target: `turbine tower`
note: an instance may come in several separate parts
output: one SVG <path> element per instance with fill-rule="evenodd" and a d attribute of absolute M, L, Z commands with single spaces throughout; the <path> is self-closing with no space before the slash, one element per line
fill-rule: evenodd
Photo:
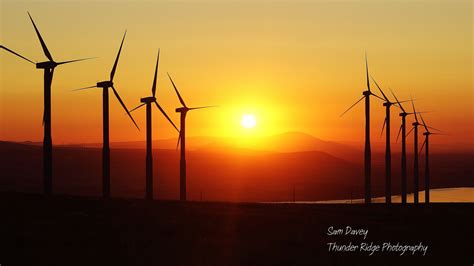
<path fill-rule="evenodd" d="M 386 110 L 386 116 L 383 125 L 381 133 L 382 135 L 386 124 L 386 139 L 385 160 L 385 184 L 386 182 L 385 191 L 386 203 L 391 205 L 391 155 L 390 132 L 390 107 L 395 104 L 389 100 L 376 81 L 373 77 L 371 77 L 374 82 L 379 90 L 382 94 L 385 100 L 383 104 Z"/>
<path fill-rule="evenodd" d="M 83 88 L 76 90 L 81 90 L 93 88 L 101 88 L 103 97 L 103 138 L 102 161 L 103 187 L 103 193 L 102 191 L 103 198 L 110 198 L 110 156 L 109 133 L 109 88 L 111 88 L 117 99 L 138 130 L 140 130 L 138 126 L 125 105 L 114 86 L 113 80 L 119 59 L 126 34 L 126 31 L 125 31 L 119 50 L 112 69 L 110 75 L 110 80 L 104 81 L 99 82 L 95 85 Z"/>
<path fill-rule="evenodd" d="M 425 122 L 421 114 L 420 113 L 420 117 L 422 120 L 422 124 L 426 131 L 422 134 L 425 136 L 425 141 L 424 141 L 420 150 L 420 154 L 423 149 L 424 146 L 425 148 L 425 202 L 426 204 L 430 203 L 430 183 L 429 152 L 429 136 L 432 135 L 442 135 L 442 134 L 430 132 L 429 128 L 440 131 L 439 130 L 428 126 Z"/>
<path fill-rule="evenodd" d="M 79 59 L 59 62 L 55 62 L 44 41 L 34 21 L 28 11 L 28 15 L 32 23 L 45 55 L 49 61 L 35 63 L 29 59 L 0 44 L 0 48 L 5 50 L 31 63 L 35 64 L 37 69 L 44 69 L 44 100 L 43 123 L 44 134 L 43 143 L 43 187 L 45 195 L 51 195 L 53 186 L 52 181 L 53 176 L 52 155 L 53 150 L 52 147 L 51 118 L 51 87 L 55 68 L 60 65 L 75 62 L 86 60 L 91 58 Z"/>
<path fill-rule="evenodd" d="M 180 132 L 178 140 L 178 146 L 181 145 L 180 162 L 180 201 L 186 201 L 186 174 L 185 141 L 185 121 L 187 112 L 192 110 L 208 108 L 216 106 L 191 107 L 187 107 L 176 86 L 168 72 L 168 76 L 172 84 L 182 106 L 183 107 L 176 108 L 176 112 L 180 113 L 180 128 L 179 132 Z"/>
<path fill-rule="evenodd" d="M 365 55 L 366 74 L 367 90 L 362 92 L 363 96 L 340 115 L 342 116 L 346 113 L 361 101 L 365 98 L 365 140 L 364 163 L 364 170 L 365 180 L 364 184 L 365 190 L 365 203 L 370 205 L 371 201 L 371 157 L 370 134 L 370 96 L 374 96 L 382 100 L 382 98 L 371 92 L 370 87 L 369 75 L 367 57 Z"/>
<path fill-rule="evenodd" d="M 179 133 L 178 129 L 166 113 L 158 103 L 156 97 L 155 98 L 157 80 L 158 68 L 160 51 L 159 49 L 156 62 L 155 71 L 152 88 L 152 96 L 143 98 L 141 98 L 141 104 L 130 111 L 131 112 L 138 109 L 146 104 L 146 187 L 145 198 L 149 200 L 153 200 L 153 170 L 152 147 L 152 105 L 154 102 L 156 106 L 173 126 Z"/>

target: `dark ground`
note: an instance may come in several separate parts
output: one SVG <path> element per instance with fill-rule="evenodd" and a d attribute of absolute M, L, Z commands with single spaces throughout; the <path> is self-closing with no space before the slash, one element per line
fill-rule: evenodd
<path fill-rule="evenodd" d="M 340 205 L 273 204 L 239 203 L 156 201 L 152 202 L 135 199 L 120 199 L 104 200 L 93 198 L 58 196 L 47 198 L 38 195 L 2 192 L 0 196 L 0 262 L 1 266 L 14 265 L 474 265 L 474 204 L 434 204 L 427 206 Z M 326 243 L 335 241 L 341 244 L 367 242 L 382 243 L 387 241 L 417 244 L 421 242 L 429 246 L 426 256 L 394 253 L 381 253 L 370 256 L 366 253 L 329 253 Z M 366 240 L 359 236 L 326 236 L 329 225 L 343 228 L 348 225 L 354 228 L 364 228 L 370 230 Z"/>

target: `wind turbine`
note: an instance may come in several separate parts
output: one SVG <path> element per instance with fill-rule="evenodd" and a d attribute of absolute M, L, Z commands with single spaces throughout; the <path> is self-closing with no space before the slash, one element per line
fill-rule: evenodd
<path fill-rule="evenodd" d="M 390 107 L 395 104 L 389 100 L 376 81 L 373 77 L 371 77 L 374 82 L 379 90 L 382 94 L 385 100 L 383 104 L 386 110 L 386 116 L 383 125 L 381 134 L 383 132 L 386 124 L 386 140 L 385 161 L 385 173 L 386 181 L 385 179 L 386 184 L 385 191 L 386 203 L 391 205 L 391 155 L 390 132 Z"/>
<path fill-rule="evenodd" d="M 390 90 L 391 92 L 402 112 L 398 114 L 402 119 L 400 128 L 399 129 L 397 136 L 397 142 L 401 132 L 402 138 L 401 161 L 401 198 L 402 204 L 406 204 L 407 202 L 407 171 L 406 148 L 406 116 L 414 113 L 407 113 L 401 104 L 401 103 L 393 92 L 394 91 Z"/>
<path fill-rule="evenodd" d="M 426 124 L 421 114 L 420 113 L 420 117 L 422 120 L 422 125 L 424 126 L 425 130 L 426 131 L 422 134 L 425 136 L 425 141 L 424 141 L 420 150 L 420 154 L 423 149 L 424 146 L 425 148 L 425 199 L 425 203 L 429 204 L 430 200 L 430 184 L 429 153 L 429 136 L 437 134 L 438 135 L 442 135 L 442 134 L 430 132 L 429 128 L 436 130 L 438 130 L 437 129 L 430 127 Z"/>
<path fill-rule="evenodd" d="M 178 140 L 178 146 L 181 145 L 180 168 L 180 200 L 186 201 L 186 161 L 185 154 L 185 121 L 187 112 L 192 110 L 208 108 L 216 106 L 191 107 L 187 107 L 176 86 L 169 73 L 167 73 L 170 80 L 173 86 L 181 104 L 182 104 L 182 107 L 176 108 L 176 112 L 180 113 L 180 132 Z"/>
<path fill-rule="evenodd" d="M 81 90 L 93 88 L 102 88 L 103 102 L 103 146 L 102 153 L 103 187 L 103 198 L 110 198 L 110 157 L 109 134 L 109 89 L 110 87 L 123 108 L 126 112 L 134 124 L 137 128 L 139 130 L 138 126 L 125 105 L 114 86 L 113 80 L 122 48 L 124 40 L 126 35 L 126 31 L 125 31 L 119 50 L 112 69 L 110 75 L 110 80 L 104 81 L 99 82 L 95 85 L 75 90 Z"/>
<path fill-rule="evenodd" d="M 421 125 L 418 121 L 417 114 L 414 104 L 412 99 L 411 101 L 414 115 L 415 117 L 415 122 L 411 123 L 413 127 L 408 134 L 412 131 L 414 132 L 414 203 L 418 205 L 419 199 L 419 172 L 418 151 L 418 126 Z"/>
<path fill-rule="evenodd" d="M 141 104 L 130 111 L 131 112 L 138 109 L 146 104 L 146 191 L 145 198 L 150 200 L 153 199 L 153 170 L 152 147 L 152 103 L 155 103 L 156 106 L 173 126 L 179 133 L 178 129 L 162 108 L 158 103 L 155 96 L 156 92 L 156 88 L 158 68 L 160 50 L 158 50 L 157 60 L 156 62 L 155 71 L 152 88 L 152 96 L 143 98 L 141 98 Z"/>
<path fill-rule="evenodd" d="M 45 55 L 49 61 L 35 63 L 31 60 L 0 44 L 0 48 L 5 50 L 31 63 L 35 64 L 37 69 L 44 69 L 44 100 L 43 123 L 44 132 L 43 147 L 43 180 L 44 192 L 47 196 L 52 194 L 52 179 L 53 173 L 52 160 L 52 145 L 51 122 L 51 87 L 55 68 L 60 65 L 86 60 L 92 58 L 86 58 L 59 62 L 55 62 L 29 12 L 27 13 L 32 23 Z"/>
<path fill-rule="evenodd" d="M 364 162 L 364 166 L 365 184 L 364 182 L 365 190 L 365 203 L 370 205 L 371 201 L 371 157 L 370 134 L 370 96 L 374 96 L 382 100 L 382 98 L 371 92 L 370 87 L 369 75 L 367 59 L 367 55 L 365 56 L 366 70 L 366 74 L 367 90 L 362 92 L 363 96 L 340 115 L 342 116 L 346 113 L 361 101 L 365 98 L 365 141 Z"/>

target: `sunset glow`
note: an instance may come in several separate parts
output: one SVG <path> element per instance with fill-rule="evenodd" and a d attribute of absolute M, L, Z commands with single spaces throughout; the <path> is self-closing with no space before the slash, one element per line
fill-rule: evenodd
<path fill-rule="evenodd" d="M 64 66 L 56 71 L 52 87 L 52 130 L 54 144 L 100 142 L 102 137 L 101 94 L 95 90 L 76 92 L 71 90 L 91 85 L 107 77 L 116 55 L 124 29 L 128 30 L 114 84 L 129 109 L 140 104 L 140 98 L 149 93 L 157 49 L 161 49 L 156 98 L 177 125 L 180 116 L 174 111 L 180 104 L 166 75 L 167 70 L 173 74 L 186 101 L 195 105 L 219 105 L 219 108 L 193 113 L 187 124 L 189 136 L 239 137 L 247 130 L 240 122 L 244 113 L 253 113 L 257 120 L 258 131 L 251 134 L 272 135 L 296 131 L 327 140 L 364 142 L 362 105 L 356 107 L 341 120 L 338 116 L 359 97 L 365 85 L 364 53 L 367 51 L 370 71 L 384 89 L 391 87 L 400 99 L 423 98 L 416 103 L 419 110 L 436 111 L 425 115 L 428 124 L 441 129 L 463 129 L 452 132 L 453 138 L 438 138 L 434 145 L 472 145 L 474 130 L 472 106 L 472 3 L 453 1 L 394 2 L 389 5 L 375 1 L 334 2 L 330 1 L 224 1 L 140 2 L 124 1 L 114 6 L 114 12 L 108 12 L 110 5 L 105 2 L 81 1 L 49 1 L 46 9 L 39 1 L 2 1 L 2 43 L 31 59 L 40 62 L 45 58 L 26 11 L 31 13 L 55 59 L 60 61 L 88 57 L 95 59 Z M 2 51 L 1 56 L 0 139 L 14 141 L 42 141 L 43 74 L 28 63 Z M 118 103 L 111 100 L 110 113 L 111 141 L 143 140 L 146 131 L 137 131 Z M 176 138 L 176 132 L 163 117 L 154 116 L 154 139 Z M 380 131 L 384 117 L 383 103 L 375 99 L 372 104 L 372 132 Z M 132 114 L 141 128 L 145 125 L 144 111 Z M 394 129 L 401 123 L 394 113 Z M 108 13 L 108 19 L 103 21 L 103 13 Z"/>

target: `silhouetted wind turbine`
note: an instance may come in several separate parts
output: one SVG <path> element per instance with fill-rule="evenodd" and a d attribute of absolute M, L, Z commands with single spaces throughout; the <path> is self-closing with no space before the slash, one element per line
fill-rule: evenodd
<path fill-rule="evenodd" d="M 32 23 L 45 55 L 50 60 L 44 62 L 36 63 L 2 45 L 0 47 L 1 48 L 31 63 L 35 64 L 37 69 L 44 69 L 44 100 L 43 123 L 44 132 L 43 147 L 43 172 L 44 192 L 47 196 L 52 194 L 52 178 L 53 174 L 52 163 L 52 145 L 51 122 L 51 88 L 54 70 L 57 66 L 64 64 L 86 60 L 91 58 L 79 59 L 59 62 L 55 62 L 31 16 L 28 11 L 28 15 Z"/>
<path fill-rule="evenodd" d="M 391 92 L 402 112 L 398 115 L 402 118 L 401 125 L 398 132 L 397 137 L 397 142 L 401 132 L 402 138 L 401 161 L 401 200 L 402 204 L 406 204 L 407 200 L 407 171 L 406 148 L 406 116 L 414 113 L 407 113 L 401 104 L 401 103 L 393 92 L 394 91 L 390 90 Z"/>
<path fill-rule="evenodd" d="M 361 101 L 365 98 L 365 143 L 364 160 L 365 190 L 365 203 L 370 205 L 371 201 L 371 157 L 370 134 L 370 95 L 374 96 L 382 100 L 385 100 L 371 92 L 370 88 L 369 73 L 368 69 L 367 56 L 365 56 L 366 70 L 366 74 L 367 90 L 363 92 L 363 97 L 358 100 L 345 111 L 340 115 L 342 116 L 346 113 Z"/>
<path fill-rule="evenodd" d="M 415 117 L 415 122 L 411 123 L 413 127 L 408 134 L 412 131 L 414 132 L 414 202 L 416 205 L 419 201 L 419 172 L 418 151 L 418 126 L 421 124 L 418 122 L 417 113 L 412 99 L 411 103 L 412 103 L 413 112 Z"/>
<path fill-rule="evenodd" d="M 103 149 L 102 153 L 103 181 L 103 198 L 110 198 L 110 157 L 109 134 L 109 89 L 110 87 L 123 108 L 126 112 L 134 124 L 137 128 L 139 130 L 138 126 L 125 105 L 114 86 L 113 81 L 118 62 L 121 52 L 124 40 L 126 35 L 126 31 L 125 31 L 119 50 L 112 69 L 110 75 L 110 80 L 104 81 L 99 82 L 95 85 L 75 90 L 81 90 L 93 88 L 102 88 L 103 96 Z"/>
<path fill-rule="evenodd" d="M 187 112 L 192 110 L 199 109 L 214 107 L 216 106 L 209 106 L 195 107 L 191 108 L 187 107 L 176 86 L 169 73 L 168 72 L 168 76 L 173 86 L 181 104 L 182 104 L 182 107 L 176 108 L 176 112 L 180 112 L 180 128 L 179 132 L 180 132 L 178 140 L 178 146 L 181 145 L 180 168 L 180 200 L 185 201 L 186 199 L 186 169 L 185 146 L 185 121 Z"/>
<path fill-rule="evenodd" d="M 162 108 L 158 103 L 156 97 L 155 98 L 157 80 L 158 68 L 160 51 L 158 50 L 157 60 L 156 62 L 155 71 L 152 88 L 152 96 L 143 98 L 141 98 L 141 104 L 130 111 L 131 112 L 138 109 L 146 104 L 146 191 L 145 198 L 150 200 L 153 199 L 153 170 L 152 147 L 152 103 L 154 103 L 157 107 L 178 132 L 180 131 L 178 129 Z"/>
<path fill-rule="evenodd" d="M 383 132 L 386 124 L 386 140 L 385 161 L 385 183 L 386 181 L 385 191 L 386 203 L 391 205 L 391 155 L 390 132 L 390 108 L 394 103 L 389 100 L 376 81 L 373 77 L 371 77 L 374 82 L 379 90 L 382 94 L 385 100 L 383 104 L 386 110 L 386 116 L 383 125 L 381 134 Z"/>
<path fill-rule="evenodd" d="M 430 201 L 430 184 L 429 153 L 429 136 L 432 135 L 444 135 L 442 134 L 430 132 L 429 128 L 436 130 L 438 130 L 437 129 L 430 127 L 426 124 L 421 114 L 420 113 L 420 117 L 422 120 L 422 125 L 424 126 L 425 130 L 426 131 L 422 134 L 425 136 L 425 140 L 422 145 L 420 152 L 424 149 L 422 148 L 425 147 L 425 199 L 425 203 L 429 203 Z"/>

